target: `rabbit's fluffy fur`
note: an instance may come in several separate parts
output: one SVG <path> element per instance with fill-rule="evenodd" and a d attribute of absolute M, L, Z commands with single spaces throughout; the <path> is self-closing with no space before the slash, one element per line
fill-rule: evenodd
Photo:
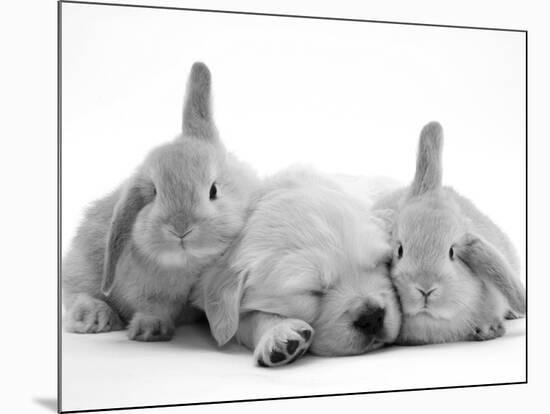
<path fill-rule="evenodd" d="M 394 340 L 399 332 L 400 316 L 397 299 L 389 278 L 387 263 L 392 254 L 383 220 L 373 216 L 370 211 L 373 196 L 380 193 L 380 188 L 370 187 L 370 193 L 364 191 L 359 199 L 348 192 L 358 188 L 369 189 L 349 179 L 342 184 L 313 172 L 295 168 L 278 174 L 267 180 L 251 205 L 249 218 L 242 232 L 220 262 L 205 273 L 199 282 L 194 301 L 196 305 L 205 309 L 214 336 L 221 345 L 236 335 L 237 340 L 255 351 L 255 359 L 259 365 L 281 365 L 295 360 L 307 350 L 320 355 L 345 355 L 362 353 L 379 347 Z M 369 324 L 374 312 L 378 312 L 378 328 L 371 328 Z"/>
<path fill-rule="evenodd" d="M 487 340 L 504 334 L 503 318 L 508 317 L 519 317 L 525 313 L 525 290 L 519 281 L 520 267 L 516 252 L 508 237 L 485 215 L 478 210 L 473 203 L 449 187 L 441 187 L 442 175 L 441 158 L 443 135 L 441 126 L 434 122 L 424 126 L 420 138 L 415 179 L 409 187 L 402 188 L 379 200 L 375 207 L 394 211 L 393 217 L 392 236 L 394 250 L 391 274 L 399 295 L 403 314 L 403 322 L 398 342 L 404 344 L 434 343 L 464 340 Z"/>
<path fill-rule="evenodd" d="M 63 297 L 66 309 L 65 328 L 74 332 L 100 332 L 123 328 L 129 323 L 128 336 L 136 340 L 169 340 L 190 292 L 201 271 L 220 257 L 243 226 L 249 198 L 259 183 L 253 171 L 225 151 L 213 122 L 210 100 L 210 72 L 203 63 L 194 63 L 190 74 L 184 111 L 182 133 L 173 141 L 151 151 L 134 175 L 108 196 L 97 201 L 89 208 L 64 260 L 62 269 Z"/>

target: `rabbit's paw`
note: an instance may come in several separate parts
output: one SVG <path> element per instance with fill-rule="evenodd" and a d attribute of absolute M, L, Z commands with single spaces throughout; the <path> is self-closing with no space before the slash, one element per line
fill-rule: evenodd
<path fill-rule="evenodd" d="M 286 319 L 271 328 L 263 335 L 255 349 L 254 358 L 258 365 L 265 367 L 269 367 L 278 366 L 291 363 L 305 354 L 311 343 L 314 331 L 310 325 L 303 321 L 295 319 Z"/>
<path fill-rule="evenodd" d="M 124 325 L 116 312 L 104 301 L 85 295 L 81 295 L 76 299 L 74 303 L 68 311 L 64 321 L 67 331 L 78 333 L 96 333 L 113 331 L 123 329 Z"/>
<path fill-rule="evenodd" d="M 502 320 L 496 320 L 491 323 L 481 324 L 479 326 L 475 327 L 474 331 L 471 335 L 471 340 L 479 341 L 483 341 L 497 338 L 503 336 L 506 330 L 503 324 Z"/>
<path fill-rule="evenodd" d="M 167 341 L 172 339 L 174 332 L 174 325 L 172 321 L 168 319 L 164 319 L 153 315 L 138 312 L 133 317 L 128 328 L 128 335 L 129 339 L 139 341 Z"/>
<path fill-rule="evenodd" d="M 510 310 L 506 313 L 505 318 L 505 319 L 510 320 L 522 318 L 525 316 L 512 310 Z"/>

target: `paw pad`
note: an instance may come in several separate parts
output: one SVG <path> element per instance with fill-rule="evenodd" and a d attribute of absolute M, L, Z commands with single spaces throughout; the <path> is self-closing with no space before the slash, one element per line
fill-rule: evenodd
<path fill-rule="evenodd" d="M 281 362 L 287 358 L 287 357 L 284 353 L 273 350 L 270 356 L 270 361 L 274 364 Z"/>
<path fill-rule="evenodd" d="M 294 362 L 306 353 L 310 345 L 313 334 L 312 328 L 306 323 L 300 320 L 288 319 L 283 321 L 264 334 L 256 348 L 255 352 L 257 364 L 262 367 L 269 367 L 278 366 Z"/>
<path fill-rule="evenodd" d="M 311 338 L 312 334 L 312 331 L 310 330 L 302 330 L 301 332 L 300 330 L 300 335 L 303 337 L 305 341 L 307 341 Z"/>
<path fill-rule="evenodd" d="M 287 353 L 291 355 L 293 355 L 298 347 L 299 345 L 299 341 L 295 340 L 289 340 L 287 343 Z"/>

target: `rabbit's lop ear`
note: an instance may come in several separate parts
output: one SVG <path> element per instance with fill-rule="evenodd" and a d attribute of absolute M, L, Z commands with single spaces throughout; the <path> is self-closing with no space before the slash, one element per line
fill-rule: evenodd
<path fill-rule="evenodd" d="M 417 157 L 416 170 L 414 180 L 411 186 L 410 193 L 410 197 L 421 195 L 431 190 L 433 190 L 441 186 L 442 178 L 442 165 L 441 158 L 443 142 L 443 131 L 441 125 L 436 122 L 431 122 L 423 127 L 420 136 Z"/>
<path fill-rule="evenodd" d="M 145 204 L 145 198 L 141 189 L 135 181 L 131 181 L 122 191 L 122 195 L 115 206 L 109 229 L 105 254 L 103 277 L 101 287 L 102 293 L 108 296 L 112 290 L 117 263 L 127 243 L 130 239 L 133 225 L 140 210 Z"/>
<path fill-rule="evenodd" d="M 219 346 L 224 345 L 234 336 L 238 329 L 240 313 L 240 306 L 245 278 L 245 274 L 236 274 L 230 267 L 223 265 L 217 266 L 209 276 L 212 277 L 206 283 L 204 302 L 205 312 L 210 325 L 211 331 Z"/>
<path fill-rule="evenodd" d="M 472 234 L 466 234 L 456 250 L 457 256 L 467 265 L 474 275 L 482 278 L 496 286 L 506 298 L 513 311 L 523 316 L 526 310 L 525 295 L 525 291 L 522 285 L 515 275 L 513 270 L 502 255 L 488 242 L 476 235 Z"/>
<path fill-rule="evenodd" d="M 183 125 L 182 127 L 184 135 L 194 136 L 200 138 L 211 138 L 216 136 L 216 129 L 212 118 L 211 97 L 211 75 L 207 66 L 201 62 L 196 62 L 192 66 L 187 85 L 187 93 L 184 106 L 183 119 Z"/>

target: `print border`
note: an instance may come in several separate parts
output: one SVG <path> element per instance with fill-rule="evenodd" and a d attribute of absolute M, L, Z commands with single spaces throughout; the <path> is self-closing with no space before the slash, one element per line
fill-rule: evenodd
<path fill-rule="evenodd" d="M 455 389 L 528 384 L 528 316 L 526 311 L 526 329 L 525 344 L 526 348 L 525 367 L 525 381 L 433 387 L 421 388 L 395 389 L 389 390 L 295 396 L 232 400 L 138 406 L 112 407 L 78 410 L 62 410 L 62 368 L 61 281 L 62 187 L 61 181 L 62 171 L 62 21 L 62 3 L 96 6 L 106 6 L 172 10 L 194 12 L 260 16 L 353 22 L 383 24 L 417 26 L 452 29 L 483 30 L 523 33 L 525 37 L 525 178 L 525 205 L 526 209 L 525 226 L 525 241 L 526 303 L 528 305 L 528 30 L 492 27 L 486 27 L 409 22 L 303 15 L 251 12 L 228 10 L 189 8 L 166 6 L 158 6 L 124 3 L 93 2 L 72 0 L 58 0 L 57 5 L 57 219 L 58 223 L 57 230 L 57 339 L 57 413 L 81 413 L 138 409 L 160 408 L 252 402 L 327 397 L 336 397 L 397 392 L 424 391 L 448 389 Z"/>

